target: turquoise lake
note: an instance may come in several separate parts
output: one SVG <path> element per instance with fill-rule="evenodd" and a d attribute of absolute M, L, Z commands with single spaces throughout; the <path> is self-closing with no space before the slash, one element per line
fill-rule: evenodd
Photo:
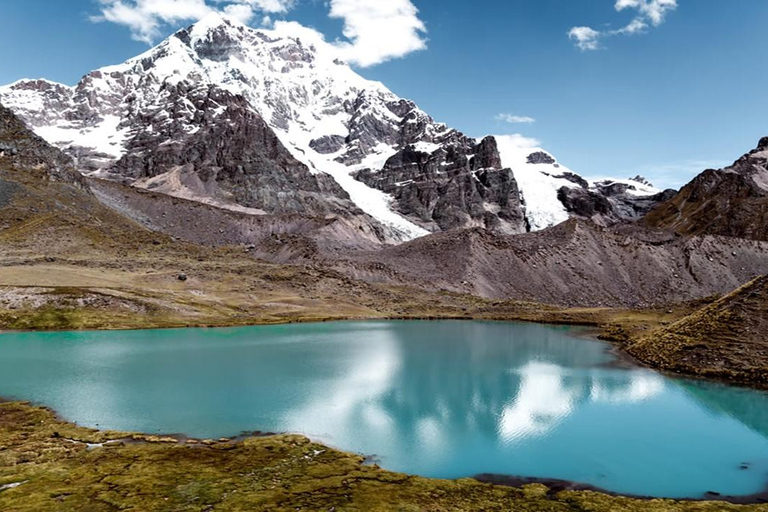
<path fill-rule="evenodd" d="M 579 337 L 584 332 L 574 328 L 510 323 L 441 321 L 398 322 L 372 321 L 222 329 L 194 329 L 122 332 L 14 333 L 0 335 L 0 396 L 48 405 L 70 420 L 91 427 L 153 433 L 185 433 L 193 436 L 216 438 L 253 430 L 300 433 L 340 449 L 372 455 L 384 468 L 431 477 L 456 478 L 486 473 L 576 481 L 620 493 L 665 497 L 699 497 L 710 490 L 726 495 L 746 495 L 764 491 L 768 482 L 768 393 L 662 376 L 649 370 L 619 364 L 609 345 Z"/>

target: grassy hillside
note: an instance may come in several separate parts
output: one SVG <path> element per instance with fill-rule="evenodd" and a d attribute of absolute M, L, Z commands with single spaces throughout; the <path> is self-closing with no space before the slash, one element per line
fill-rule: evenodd
<path fill-rule="evenodd" d="M 670 325 L 663 327 L 628 344 L 627 349 L 634 356 L 655 367 L 698 376 L 725 379 L 768 388 L 768 276 L 762 276 L 717 301 Z"/>

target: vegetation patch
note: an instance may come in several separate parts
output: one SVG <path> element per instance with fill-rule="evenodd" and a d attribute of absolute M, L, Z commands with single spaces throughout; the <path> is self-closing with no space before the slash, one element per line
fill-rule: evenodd
<path fill-rule="evenodd" d="M 626 341 L 626 349 L 632 355 L 654 367 L 683 374 L 723 380 L 758 387 L 768 387 L 768 283 L 768 276 L 764 276 L 749 283 L 730 294 L 703 307 L 677 321 L 641 336 L 637 336 Z"/>

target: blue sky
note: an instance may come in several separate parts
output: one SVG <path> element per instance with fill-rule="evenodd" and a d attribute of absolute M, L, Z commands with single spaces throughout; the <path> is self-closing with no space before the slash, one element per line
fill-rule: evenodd
<path fill-rule="evenodd" d="M 756 145 L 759 138 L 768 134 L 768 67 L 765 63 L 768 47 L 764 26 L 768 20 L 768 0 L 473 0 L 386 0 L 404 8 L 394 23 L 410 24 L 410 28 L 386 27 L 391 36 L 378 40 L 375 25 L 366 25 L 355 6 L 372 0 L 225 0 L 250 5 L 256 12 L 251 25 L 258 26 L 263 16 L 296 21 L 320 30 L 330 40 L 344 37 L 342 29 L 357 26 L 368 40 L 357 53 L 360 61 L 378 51 L 405 55 L 359 70 L 365 77 L 382 81 L 397 94 L 412 99 L 435 118 L 472 135 L 519 133 L 539 140 L 565 164 L 584 176 L 626 176 L 642 173 L 661 186 L 680 186 L 706 167 L 729 163 Z M 147 49 L 136 30 L 114 22 L 95 22 L 91 19 L 117 0 L 0 0 L 0 84 L 39 76 L 73 85 L 87 71 L 106 65 L 119 63 Z M 160 19 L 154 39 L 189 23 L 183 19 L 165 24 Z M 509 123 L 498 118 L 503 115 L 535 118 L 534 123 Z M 586 38 L 568 37 L 574 27 L 590 27 Z M 202 4 L 206 0 L 150 0 L 157 2 Z M 405 47 L 387 50 L 395 39 Z M 415 22 L 424 24 L 425 34 L 413 26 Z M 331 7 L 338 10 L 336 18 L 328 17 Z M 129 8 L 137 0 L 122 0 Z M 411 17 L 408 5 L 418 8 Z"/>

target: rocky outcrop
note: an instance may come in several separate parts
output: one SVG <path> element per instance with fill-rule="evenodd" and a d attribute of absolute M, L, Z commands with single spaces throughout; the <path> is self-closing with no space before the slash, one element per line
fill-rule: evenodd
<path fill-rule="evenodd" d="M 639 191 L 637 186 L 632 184 L 633 182 L 651 187 L 650 183 L 644 183 L 633 179 L 626 182 L 619 182 L 607 180 L 594 183 L 591 187 L 583 180 L 573 182 L 580 185 L 580 188 L 563 187 L 558 190 L 558 199 L 572 216 L 591 220 L 600 226 L 610 226 L 627 222 L 634 222 L 640 219 L 658 205 L 674 196 L 677 192 L 671 189 L 654 194 Z"/>
<path fill-rule="evenodd" d="M 165 84 L 163 92 L 164 101 L 152 109 L 144 109 L 134 121 L 144 127 L 126 146 L 126 154 L 106 171 L 109 178 L 144 188 L 191 199 L 197 198 L 213 204 L 241 208 L 262 213 L 301 213 L 309 215 L 343 214 L 363 215 L 350 201 L 349 197 L 329 175 L 313 175 L 306 166 L 294 158 L 263 119 L 251 109 L 246 100 L 214 86 L 196 86 L 183 81 L 175 85 Z"/>
<path fill-rule="evenodd" d="M 621 220 L 614 213 L 612 205 L 608 198 L 601 194 L 586 188 L 575 188 L 563 187 L 558 190 L 558 199 L 566 208 L 569 213 L 576 216 L 595 221 L 599 224 L 608 224 L 617 222 Z"/>
<path fill-rule="evenodd" d="M 589 188 L 589 182 L 580 176 L 574 173 L 570 172 L 564 172 L 554 177 L 557 178 L 564 179 L 573 183 L 580 186 L 580 187 L 585 189 Z"/>
<path fill-rule="evenodd" d="M 609 197 L 609 201 L 613 203 L 614 211 L 618 213 L 620 219 L 625 220 L 639 220 L 660 204 L 670 199 L 676 195 L 677 191 L 673 189 L 668 189 L 657 194 L 650 196 L 638 196 L 630 194 Z"/>
<path fill-rule="evenodd" d="M 540 152 L 534 152 L 529 155 L 527 160 L 529 164 L 556 164 L 556 160 L 550 155 L 544 152 L 538 151 Z"/>
<path fill-rule="evenodd" d="M 413 145 L 408 145 L 388 159 L 382 170 L 364 169 L 354 174 L 357 180 L 392 195 L 395 199 L 397 211 L 416 223 L 432 231 L 447 230 L 472 226 L 479 226 L 506 234 L 521 233 L 526 231 L 524 212 L 519 189 L 512 170 L 503 168 L 495 140 L 491 136 L 478 143 L 457 134 L 452 144 L 435 145 L 431 152 Z"/>
<path fill-rule="evenodd" d="M 0 161 L 8 167 L 17 170 L 33 172 L 43 172 L 51 180 L 72 184 L 85 188 L 85 183 L 81 174 L 75 170 L 71 159 L 36 135 L 10 110 L 0 105 Z"/>
<path fill-rule="evenodd" d="M 644 218 L 644 224 L 651 227 L 670 229 L 682 234 L 693 235 L 718 235 L 768 241 L 768 137 L 760 140 L 757 148 L 739 159 L 732 166 L 718 170 L 708 169 L 695 178 L 676 195 L 657 207 Z"/>
<path fill-rule="evenodd" d="M 331 154 L 336 153 L 344 147 L 346 140 L 345 136 L 337 135 L 330 135 L 328 136 L 324 136 L 317 139 L 313 139 L 310 143 L 310 147 L 319 154 Z"/>
<path fill-rule="evenodd" d="M 630 181 L 632 181 L 648 187 L 654 187 L 654 185 L 647 179 L 643 176 L 639 175 L 634 176 L 636 177 L 630 178 Z"/>

